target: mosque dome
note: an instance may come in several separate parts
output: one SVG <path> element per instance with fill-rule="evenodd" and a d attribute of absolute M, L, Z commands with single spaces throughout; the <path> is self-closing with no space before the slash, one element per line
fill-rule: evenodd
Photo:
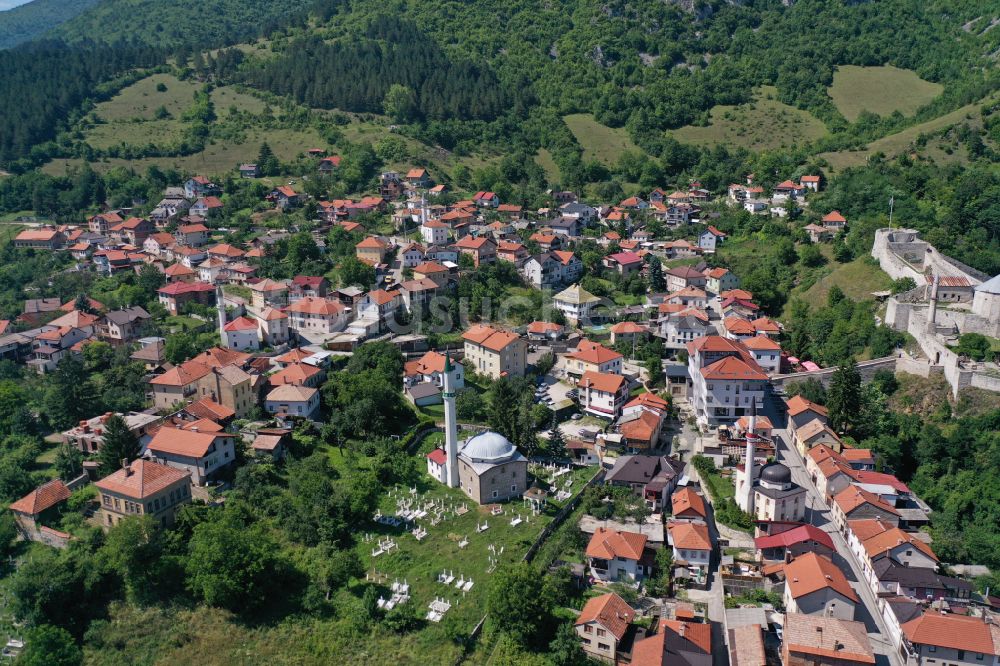
<path fill-rule="evenodd" d="M 516 448 L 507 438 L 497 432 L 487 431 L 469 438 L 460 452 L 465 457 L 474 462 L 483 463 L 499 463 L 511 459 L 516 453 Z"/>
<path fill-rule="evenodd" d="M 784 486 L 792 483 L 791 470 L 786 466 L 779 463 L 773 463 L 763 467 L 760 473 L 760 480 L 765 483 Z"/>

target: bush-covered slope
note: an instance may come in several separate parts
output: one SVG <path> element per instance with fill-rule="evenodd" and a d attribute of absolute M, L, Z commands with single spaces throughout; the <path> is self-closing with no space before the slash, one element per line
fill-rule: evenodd
<path fill-rule="evenodd" d="M 0 12 L 0 48 L 9 48 L 36 38 L 64 22 L 72 19 L 96 4 L 100 0 L 35 0 L 6 11 Z"/>

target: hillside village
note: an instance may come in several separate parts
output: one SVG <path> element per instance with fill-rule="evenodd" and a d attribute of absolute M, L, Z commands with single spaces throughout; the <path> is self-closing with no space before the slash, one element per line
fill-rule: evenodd
<path fill-rule="evenodd" d="M 419 623 L 436 624 L 463 612 L 471 631 L 483 614 L 483 588 L 502 565 L 533 557 L 567 528 L 581 547 L 561 553 L 551 569 L 566 569 L 582 602 L 571 623 L 581 656 L 611 664 L 853 664 L 996 663 L 1000 656 L 1000 599 L 975 589 L 972 571 L 940 562 L 928 531 L 935 512 L 871 450 L 857 447 L 828 407 L 791 390 L 801 383 L 836 384 L 846 373 L 785 352 L 786 326 L 764 310 L 736 273 L 716 259 L 730 238 L 715 223 L 723 206 L 781 221 L 813 220 L 799 226 L 804 244 L 828 245 L 852 223 L 836 210 L 811 210 L 809 198 L 824 186 L 820 175 L 805 175 L 764 190 L 752 176 L 715 193 L 695 181 L 614 202 L 586 201 L 571 191 L 550 191 L 551 205 L 533 211 L 503 202 L 495 192 L 454 192 L 423 168 L 380 174 L 378 190 L 357 199 L 315 200 L 301 182 L 343 168 L 343 158 L 314 149 L 315 171 L 262 192 L 267 210 L 248 233 L 226 228 L 218 221 L 233 199 L 226 183 L 261 180 L 258 164 L 241 164 L 222 181 L 196 174 L 162 192 L 162 199 L 99 212 L 72 225 L 31 224 L 12 237 L 12 246 L 25 252 L 69 255 L 66 271 L 135 277 L 147 297 L 108 306 L 87 292 L 67 301 L 38 294 L 14 320 L 0 322 L 0 358 L 46 376 L 83 368 L 98 350 L 142 365 L 142 404 L 130 411 L 82 414 L 67 430 L 50 435 L 77 465 L 69 478 L 53 478 L 10 506 L 21 539 L 65 549 L 81 536 L 59 527 L 67 512 L 87 516 L 83 524 L 108 530 L 136 516 L 148 516 L 160 530 L 182 529 L 192 504 L 221 512 L 246 468 L 281 469 L 299 457 L 306 440 L 362 449 L 396 440 L 390 455 L 416 464 L 418 478 L 387 471 L 366 514 L 351 525 L 366 584 L 376 587 L 378 613 L 409 606 Z M 956 342 L 965 321 L 1000 322 L 998 278 L 970 274 L 961 285 L 928 262 L 916 264 L 915 294 L 890 296 L 919 309 L 968 310 L 967 318 L 930 314 L 923 328 Z M 923 344 L 852 366 L 859 385 L 880 371 L 951 375 Z M 282 276 L 275 268 L 275 248 L 293 246 L 306 270 Z M 375 389 L 354 380 L 379 373 L 389 380 Z M 407 568 L 433 552 L 434 572 Z M 898 314 L 887 323 L 901 331 L 913 327 Z M 328 272 L 332 255 L 353 269 Z M 990 377 L 986 360 L 974 372 Z"/>

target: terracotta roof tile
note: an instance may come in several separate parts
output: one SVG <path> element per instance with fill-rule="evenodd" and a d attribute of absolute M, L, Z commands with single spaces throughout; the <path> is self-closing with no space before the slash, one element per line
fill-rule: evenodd
<path fill-rule="evenodd" d="M 576 626 L 593 622 L 597 622 L 614 636 L 617 640 L 621 640 L 635 616 L 635 611 L 617 594 L 611 592 L 588 600 L 575 622 Z"/>

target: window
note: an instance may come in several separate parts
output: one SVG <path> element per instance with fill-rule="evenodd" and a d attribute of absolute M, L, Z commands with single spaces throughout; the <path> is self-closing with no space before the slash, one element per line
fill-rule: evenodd
<path fill-rule="evenodd" d="M 957 650 L 957 659 L 960 660 L 964 660 L 965 658 L 965 651 L 963 650 Z"/>
<path fill-rule="evenodd" d="M 928 645 L 928 651 L 934 653 L 932 652 L 936 652 L 936 646 L 932 645 Z"/>
<path fill-rule="evenodd" d="M 584 633 L 590 634 L 593 633 L 593 627 L 590 625 L 584 625 Z"/>
<path fill-rule="evenodd" d="M 111 498 L 107 495 L 103 495 L 103 502 L 104 506 L 111 506 Z"/>
<path fill-rule="evenodd" d="M 599 650 L 606 651 L 607 651 L 611 648 L 608 644 L 600 643 L 598 645 Z"/>
<path fill-rule="evenodd" d="M 497 490 L 493 490 L 492 493 L 492 498 L 497 498 L 498 496 L 498 492 Z M 471 487 L 470 490 L 471 492 Z"/>
<path fill-rule="evenodd" d="M 598 628 L 596 633 L 598 637 L 602 637 L 606 636 L 606 630 L 602 628 Z"/>

